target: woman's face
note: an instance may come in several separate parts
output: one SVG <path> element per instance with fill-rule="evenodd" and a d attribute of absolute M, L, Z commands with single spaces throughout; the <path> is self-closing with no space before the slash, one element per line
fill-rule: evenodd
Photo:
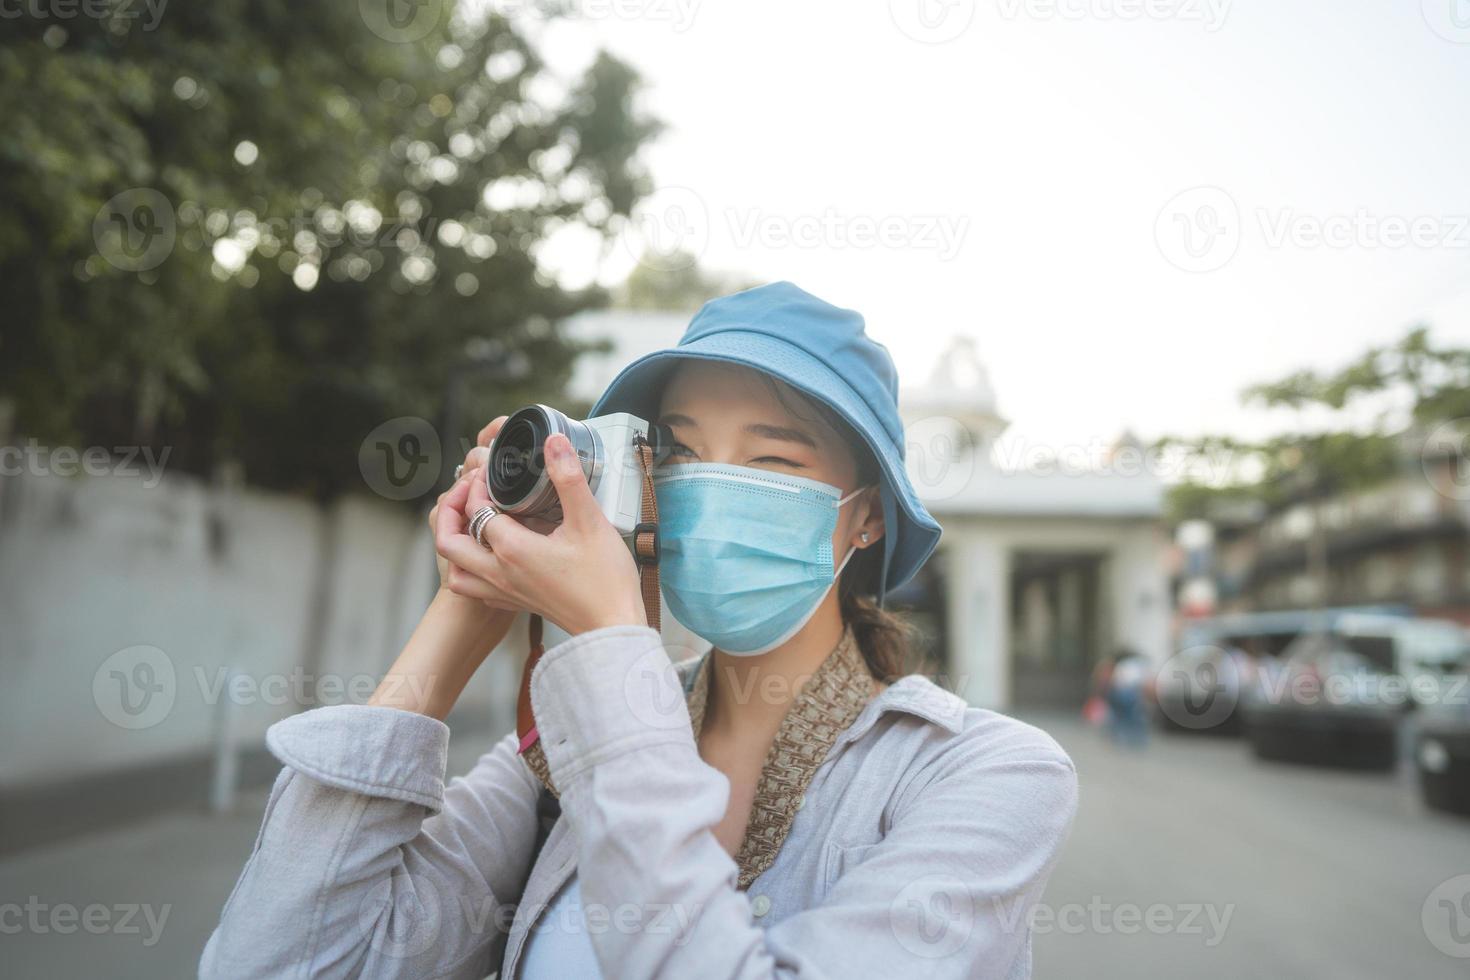
<path fill-rule="evenodd" d="M 844 496 L 859 488 L 857 462 L 843 437 L 813 411 L 796 414 L 787 405 L 799 406 L 801 397 L 790 392 L 784 403 L 768 379 L 750 368 L 717 362 L 689 361 L 677 367 L 663 393 L 658 421 L 670 428 L 674 441 L 668 464 L 695 462 L 730 464 L 770 470 L 816 480 L 838 488 Z M 850 546 L 861 546 L 860 533 L 867 529 L 871 545 L 882 536 L 882 512 L 876 487 L 842 506 L 833 540 L 833 552 L 839 562 Z"/>

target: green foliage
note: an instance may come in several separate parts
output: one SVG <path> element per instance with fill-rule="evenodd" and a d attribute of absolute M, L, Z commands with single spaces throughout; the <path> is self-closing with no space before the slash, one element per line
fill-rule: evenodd
<path fill-rule="evenodd" d="M 645 259 L 633 270 L 614 298 L 616 305 L 628 309 L 694 313 L 708 300 L 755 286 L 757 282 L 738 276 L 705 271 L 698 266 L 695 256 L 681 251 L 668 255 Z"/>
<path fill-rule="evenodd" d="M 1231 460 L 1231 478 L 1220 484 L 1188 479 L 1170 488 L 1168 506 L 1172 519 L 1212 518 L 1241 500 L 1256 499 L 1273 508 L 1296 499 L 1370 487 L 1418 464 L 1423 434 L 1440 422 L 1470 418 L 1470 349 L 1434 346 L 1426 326 L 1415 326 L 1393 345 L 1372 348 L 1336 372 L 1295 371 L 1275 381 L 1252 385 L 1243 392 L 1243 401 L 1273 408 L 1345 410 L 1355 406 L 1394 403 L 1407 410 L 1408 429 L 1387 408 L 1379 413 L 1377 427 L 1366 432 L 1345 428 L 1323 432 L 1294 431 L 1255 444 L 1224 437 L 1164 438 L 1159 444 L 1203 461 Z"/>
<path fill-rule="evenodd" d="M 580 79 L 557 80 L 517 27 L 495 14 L 472 21 L 449 16 L 453 4 L 399 5 L 433 25 L 424 35 L 365 20 L 371 4 L 212 0 L 209 4 L 167 5 L 151 30 L 142 17 L 11 19 L 0 41 L 0 287 L 7 305 L 0 337 L 0 396 L 13 402 L 17 429 L 49 442 L 171 447 L 170 464 L 200 474 L 233 459 L 256 484 L 329 496 L 361 486 L 355 455 L 365 433 L 401 414 L 439 420 L 448 375 L 476 339 L 491 338 L 508 369 L 467 393 L 466 429 L 531 397 L 554 397 L 578 350 L 555 329 L 558 321 L 607 297 L 562 290 L 538 269 L 535 257 L 546 237 L 571 224 L 609 233 L 627 215 L 647 182 L 636 153 L 658 128 L 635 110 L 639 79 L 630 68 L 602 54 Z"/>

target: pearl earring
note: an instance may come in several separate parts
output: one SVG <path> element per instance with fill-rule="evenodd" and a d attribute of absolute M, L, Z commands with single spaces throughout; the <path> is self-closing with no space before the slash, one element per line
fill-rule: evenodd
<path fill-rule="evenodd" d="M 860 539 L 863 544 L 868 544 L 870 537 L 870 533 L 865 530 L 860 533 Z"/>

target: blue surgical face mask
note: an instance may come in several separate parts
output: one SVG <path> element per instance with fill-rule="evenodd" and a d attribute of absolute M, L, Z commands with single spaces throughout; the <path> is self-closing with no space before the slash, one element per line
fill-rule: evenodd
<path fill-rule="evenodd" d="M 662 590 L 670 611 L 681 624 L 725 653 L 744 656 L 765 653 L 794 636 L 816 611 L 855 549 L 851 548 L 835 568 L 831 543 L 840 507 L 862 490 L 841 498 L 840 489 L 818 481 L 742 466 L 690 462 L 662 468 L 655 478 L 660 520 Z"/>

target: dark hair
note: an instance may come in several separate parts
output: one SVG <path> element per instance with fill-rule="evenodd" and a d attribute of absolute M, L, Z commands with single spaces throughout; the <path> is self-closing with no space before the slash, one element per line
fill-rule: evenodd
<path fill-rule="evenodd" d="M 906 618 L 881 607 L 877 600 L 884 550 L 880 545 L 859 550 L 848 563 L 837 585 L 841 618 L 852 631 L 869 670 L 880 681 L 889 683 L 909 672 L 913 656 L 912 639 L 915 629 Z M 779 401 L 798 418 L 806 417 L 790 401 L 794 397 L 802 408 L 810 410 L 842 437 L 857 462 L 859 485 L 870 486 L 880 483 L 881 474 L 875 457 L 851 426 L 827 406 L 768 375 L 760 373 Z M 893 528 L 887 528 L 884 533 L 893 533 Z"/>

